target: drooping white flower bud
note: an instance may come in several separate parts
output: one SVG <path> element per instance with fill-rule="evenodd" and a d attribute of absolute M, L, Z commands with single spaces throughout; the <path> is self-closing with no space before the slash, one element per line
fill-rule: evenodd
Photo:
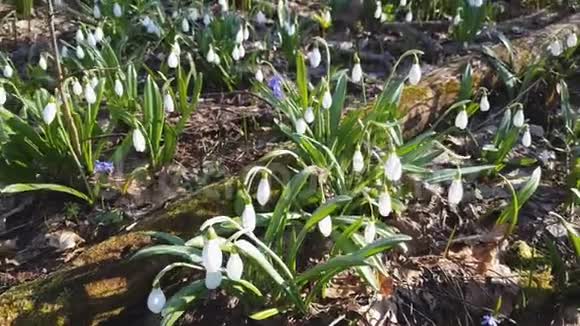
<path fill-rule="evenodd" d="M 102 16 L 100 8 L 98 5 L 99 4 L 95 4 L 93 8 L 93 15 L 95 19 L 100 19 Z"/>
<path fill-rule="evenodd" d="M 3 69 L 3 73 L 4 77 L 9 79 L 10 78 L 13 76 L 13 71 L 14 73 L 12 66 L 10 64 L 6 64 Z"/>
<path fill-rule="evenodd" d="M 85 53 L 81 45 L 77 45 L 76 48 L 76 54 L 77 58 L 81 60 L 84 59 L 85 55 Z"/>
<path fill-rule="evenodd" d="M 295 124 L 296 132 L 299 135 L 303 135 L 306 131 L 307 127 L 307 123 L 306 122 L 303 118 L 300 118 L 296 120 L 296 126 Z"/>
<path fill-rule="evenodd" d="M 116 79 L 114 85 L 114 90 L 116 94 L 118 97 L 122 97 L 124 92 L 124 88 L 122 82 L 118 79 Z"/>
<path fill-rule="evenodd" d="M 39 59 L 38 64 L 41 69 L 45 71 L 47 70 L 47 63 L 46 56 L 45 54 L 41 54 Z"/>
<path fill-rule="evenodd" d="M 478 8 L 482 6 L 483 4 L 483 0 L 470 0 L 468 1 L 470 6 L 473 7 Z"/>
<path fill-rule="evenodd" d="M 490 109 L 490 105 L 487 94 L 485 93 L 484 93 L 481 98 L 480 101 L 480 110 L 484 112 L 488 111 Z"/>
<path fill-rule="evenodd" d="M 400 0 L 399 5 L 400 7 L 404 7 L 407 6 L 407 0 Z"/>
<path fill-rule="evenodd" d="M 214 50 L 213 48 L 214 47 L 210 45 L 208 52 L 206 56 L 206 58 L 207 62 L 212 63 L 217 63 L 216 59 L 217 55 Z"/>
<path fill-rule="evenodd" d="M 118 18 L 122 16 L 123 12 L 122 7 L 118 4 L 120 3 L 115 2 L 113 6 L 113 12 L 114 16 Z"/>
<path fill-rule="evenodd" d="M 97 41 L 94 35 L 92 35 L 94 34 L 89 32 L 87 35 L 87 42 L 91 47 L 95 48 L 97 44 Z"/>
<path fill-rule="evenodd" d="M 294 23 L 289 22 L 285 24 L 285 29 L 286 31 L 289 36 L 293 36 L 294 35 L 296 31 L 296 27 Z"/>
<path fill-rule="evenodd" d="M 325 10 L 322 15 L 322 21 L 323 25 L 327 25 L 325 26 L 331 25 L 332 21 L 332 17 L 330 11 L 326 10 Z"/>
<path fill-rule="evenodd" d="M 163 292 L 158 286 L 157 288 L 153 288 L 148 297 L 147 302 L 147 306 L 149 310 L 155 314 L 159 314 L 165 306 L 166 300 L 165 294 Z"/>
<path fill-rule="evenodd" d="M 322 107 L 325 109 L 329 109 L 332 105 L 332 97 L 329 90 L 327 89 L 323 95 L 322 103 Z"/>
<path fill-rule="evenodd" d="M 308 54 L 308 57 L 310 65 L 313 68 L 317 68 L 320 64 L 322 59 L 321 57 L 321 53 L 318 47 L 314 47 Z"/>
<path fill-rule="evenodd" d="M 247 24 L 244 24 L 243 34 L 243 38 L 244 40 L 248 40 L 250 37 L 250 31 Z"/>
<path fill-rule="evenodd" d="M 83 92 L 83 90 L 82 86 L 79 82 L 79 81 L 75 79 L 75 80 L 72 87 L 73 92 L 76 96 L 80 96 Z"/>
<path fill-rule="evenodd" d="M 75 35 L 75 41 L 76 39 L 77 43 L 79 43 L 83 42 L 85 39 L 84 35 L 81 29 L 78 29 Z"/>
<path fill-rule="evenodd" d="M 144 136 L 140 130 L 141 129 L 135 129 L 132 134 L 132 140 L 134 149 L 138 152 L 145 152 L 146 148 L 146 141 Z"/>
<path fill-rule="evenodd" d="M 324 237 L 328 237 L 331 235 L 332 231 L 332 220 L 330 216 L 326 216 L 325 218 L 318 222 L 318 228 L 320 232 Z"/>
<path fill-rule="evenodd" d="M 312 107 L 308 107 L 305 112 L 304 115 L 304 120 L 309 124 L 313 122 L 314 122 L 315 118 L 314 111 Z"/>
<path fill-rule="evenodd" d="M 412 22 L 413 18 L 413 14 L 411 10 L 407 11 L 407 12 L 405 16 L 405 21 L 408 22 Z"/>
<path fill-rule="evenodd" d="M 2 86 L 0 86 L 0 106 L 2 106 L 6 103 L 7 99 L 7 94 L 4 87 Z"/>
<path fill-rule="evenodd" d="M 175 111 L 175 107 L 174 103 L 173 98 L 169 92 L 167 92 L 164 96 L 163 100 L 165 112 L 169 113 L 173 113 Z"/>
<path fill-rule="evenodd" d="M 95 29 L 94 36 L 96 41 L 99 42 L 103 41 L 104 37 L 104 33 L 102 28 L 99 26 Z"/>
<path fill-rule="evenodd" d="M 461 16 L 459 12 L 457 12 L 453 19 L 453 24 L 454 26 L 458 26 L 461 22 L 462 20 Z"/>
<path fill-rule="evenodd" d="M 229 7 L 228 0 L 218 0 L 218 2 L 221 7 L 222 12 L 224 12 L 228 11 Z"/>
<path fill-rule="evenodd" d="M 572 48 L 576 46 L 578 44 L 578 40 L 577 36 L 575 32 L 572 32 L 567 36 L 566 41 L 566 45 L 568 48 Z"/>
<path fill-rule="evenodd" d="M 257 199 L 258 203 L 262 206 L 265 206 L 270 198 L 271 192 L 270 186 L 268 178 L 266 174 L 262 175 L 262 176 L 257 189 Z"/>
<path fill-rule="evenodd" d="M 531 135 L 529 128 L 525 128 L 524 134 L 522 135 L 522 139 L 521 141 L 523 146 L 528 147 L 530 147 L 532 142 Z"/>
<path fill-rule="evenodd" d="M 241 279 L 243 272 L 243 262 L 239 254 L 235 253 L 231 253 L 230 256 L 226 265 L 226 270 L 228 278 L 235 281 L 239 281 Z"/>
<path fill-rule="evenodd" d="M 219 271 L 222 266 L 223 260 L 223 255 L 220 246 L 220 241 L 218 237 L 211 239 L 209 239 L 206 241 L 202 251 L 202 263 L 207 272 L 215 272 Z"/>
<path fill-rule="evenodd" d="M 462 200 L 463 196 L 463 190 L 462 181 L 460 177 L 456 177 L 452 182 L 448 190 L 448 200 L 449 204 L 453 206 L 456 205 Z"/>
<path fill-rule="evenodd" d="M 364 233 L 364 237 L 365 243 L 369 244 L 373 242 L 375 242 L 374 241 L 376 237 L 376 226 L 374 221 L 370 221 L 372 222 L 367 223 L 365 227 Z"/>
<path fill-rule="evenodd" d="M 351 78 L 354 83 L 358 83 L 361 82 L 363 74 L 362 68 L 361 64 L 357 62 L 357 63 L 353 66 L 351 74 Z"/>
<path fill-rule="evenodd" d="M 235 37 L 235 41 L 237 44 L 241 44 L 242 43 L 244 39 L 244 34 L 243 29 L 244 28 L 240 27 L 237 32 Z"/>
<path fill-rule="evenodd" d="M 256 226 L 256 214 L 253 206 L 250 202 L 250 204 L 246 204 L 242 213 L 242 224 L 244 228 L 249 230 L 249 231 L 253 232 Z"/>
<path fill-rule="evenodd" d="M 97 98 L 96 94 L 92 85 L 90 84 L 92 83 L 88 83 L 85 85 L 84 92 L 84 97 L 88 104 L 93 104 L 96 102 Z"/>
<path fill-rule="evenodd" d="M 167 61 L 169 68 L 175 68 L 177 67 L 179 63 L 179 59 L 175 50 L 172 50 L 169 55 Z"/>
<path fill-rule="evenodd" d="M 187 33 L 190 31 L 190 26 L 189 22 L 187 18 L 183 18 L 181 24 L 181 26 L 182 32 Z"/>
<path fill-rule="evenodd" d="M 463 130 L 467 127 L 468 121 L 468 115 L 466 110 L 465 109 L 461 109 L 458 113 L 455 120 L 455 127 L 459 128 L 459 129 Z"/>
<path fill-rule="evenodd" d="M 209 14 L 205 14 L 203 18 L 203 22 L 206 27 L 211 23 L 212 19 L 212 18 Z"/>
<path fill-rule="evenodd" d="M 360 148 L 357 148 L 354 153 L 352 162 L 353 172 L 358 173 L 362 172 L 364 168 L 364 158 Z"/>
<path fill-rule="evenodd" d="M 49 125 L 55 119 L 57 111 L 57 106 L 55 102 L 51 100 L 45 107 L 42 113 L 42 117 L 44 122 Z"/>
<path fill-rule="evenodd" d="M 239 52 L 240 58 L 244 58 L 245 56 L 245 49 L 243 45 L 244 44 L 241 44 L 237 47 L 239 48 Z"/>
<path fill-rule="evenodd" d="M 259 67 L 255 74 L 255 78 L 258 82 L 262 83 L 264 79 L 264 76 L 262 71 Z"/>
<path fill-rule="evenodd" d="M 392 152 L 393 153 L 390 153 L 388 158 L 384 166 L 384 173 L 388 180 L 393 181 L 397 181 L 401 178 L 402 174 L 402 165 L 400 159 L 396 153 Z"/>
<path fill-rule="evenodd" d="M 69 56 L 69 50 L 67 46 L 65 45 L 64 44 L 61 48 L 61 52 L 60 54 L 62 58 L 68 58 Z"/>
<path fill-rule="evenodd" d="M 267 18 L 264 13 L 260 10 L 257 14 L 256 13 L 255 20 L 258 25 L 265 25 L 267 22 Z"/>
<path fill-rule="evenodd" d="M 514 115 L 513 118 L 513 125 L 518 128 L 523 126 L 525 121 L 525 119 L 523 109 L 518 109 Z"/>
<path fill-rule="evenodd" d="M 212 290 L 217 289 L 220 285 L 223 279 L 223 275 L 222 275 L 221 271 L 212 272 L 206 271 L 205 284 L 206 288 L 210 290 Z"/>
<path fill-rule="evenodd" d="M 232 57 L 234 61 L 239 61 L 240 57 L 240 54 L 239 47 L 236 45 L 233 50 L 232 53 Z"/>
<path fill-rule="evenodd" d="M 381 19 L 381 18 L 383 11 L 382 5 L 381 1 L 376 1 L 376 8 L 374 14 L 374 18 L 377 19 Z"/>
<path fill-rule="evenodd" d="M 91 86 L 94 88 L 95 88 L 99 85 L 100 81 L 98 77 L 97 76 L 93 76 L 90 81 Z"/>
<path fill-rule="evenodd" d="M 389 192 L 385 189 L 379 196 L 378 200 L 379 214 L 384 217 L 385 217 L 389 216 L 392 211 L 392 203 L 391 198 Z"/>
<path fill-rule="evenodd" d="M 562 44 L 560 40 L 554 40 L 549 46 L 549 50 L 552 55 L 555 56 L 559 56 L 562 54 L 563 50 Z"/>
<path fill-rule="evenodd" d="M 422 74 L 420 65 L 418 64 L 420 63 L 414 63 L 411 68 L 409 72 L 408 79 L 410 84 L 412 85 L 416 85 L 420 82 Z"/>

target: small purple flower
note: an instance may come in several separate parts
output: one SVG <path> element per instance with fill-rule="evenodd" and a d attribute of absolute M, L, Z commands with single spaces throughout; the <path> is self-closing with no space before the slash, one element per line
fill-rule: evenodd
<path fill-rule="evenodd" d="M 95 173 L 108 175 L 112 174 L 114 170 L 114 166 L 112 162 L 101 161 L 97 160 L 96 162 L 95 160 Z"/>
<path fill-rule="evenodd" d="M 498 326 L 499 322 L 493 315 L 484 315 L 481 324 L 483 326 Z"/>
<path fill-rule="evenodd" d="M 276 75 L 269 80 L 268 85 L 272 91 L 274 96 L 278 99 L 282 99 L 284 97 L 283 86 L 283 81 L 281 77 L 282 76 Z"/>

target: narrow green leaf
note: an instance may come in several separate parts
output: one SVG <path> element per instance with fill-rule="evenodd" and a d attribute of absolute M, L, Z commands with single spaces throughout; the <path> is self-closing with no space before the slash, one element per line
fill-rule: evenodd
<path fill-rule="evenodd" d="M 187 246 L 173 245 L 156 245 L 139 250 L 137 253 L 136 253 L 129 259 L 134 260 L 160 255 L 168 255 L 177 256 L 184 259 L 189 262 L 196 263 L 202 263 L 201 255 L 201 251 L 199 249 Z"/>
<path fill-rule="evenodd" d="M 0 193 L 18 193 L 32 191 L 43 191 L 41 190 L 49 191 L 53 191 L 57 192 L 66 193 L 72 195 L 85 201 L 90 204 L 92 203 L 92 200 L 86 195 L 72 188 L 66 186 L 55 184 L 39 184 L 29 183 L 27 184 L 12 184 L 5 187 L 0 190 Z"/>
<path fill-rule="evenodd" d="M 271 308 L 269 309 L 263 310 L 261 311 L 250 315 L 250 318 L 256 320 L 264 320 L 272 317 L 281 313 L 281 311 L 277 308 Z"/>

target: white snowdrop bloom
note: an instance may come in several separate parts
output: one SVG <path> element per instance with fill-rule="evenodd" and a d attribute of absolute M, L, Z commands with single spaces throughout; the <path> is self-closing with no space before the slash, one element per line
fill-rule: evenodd
<path fill-rule="evenodd" d="M 559 83 L 557 84 L 556 85 L 556 90 L 557 94 L 561 94 L 561 84 Z"/>
<path fill-rule="evenodd" d="M 124 92 L 124 88 L 122 82 L 118 79 L 116 79 L 114 85 L 114 90 L 116 94 L 118 97 L 122 97 Z"/>
<path fill-rule="evenodd" d="M 482 6 L 483 4 L 483 0 L 468 0 L 468 2 L 471 7 L 475 7 L 478 8 Z"/>
<path fill-rule="evenodd" d="M 237 47 L 239 47 L 239 50 L 240 58 L 244 58 L 246 53 L 243 44 L 241 44 Z"/>
<path fill-rule="evenodd" d="M 78 29 L 75 36 L 75 41 L 76 39 L 77 43 L 79 43 L 83 42 L 85 39 L 85 37 L 81 29 Z"/>
<path fill-rule="evenodd" d="M 172 12 L 171 16 L 174 20 L 175 19 L 178 17 L 179 13 L 176 9 L 175 11 Z"/>
<path fill-rule="evenodd" d="M 309 124 L 313 122 L 314 122 L 315 118 L 314 111 L 312 107 L 308 107 L 305 112 L 304 115 L 304 120 Z"/>
<path fill-rule="evenodd" d="M 399 5 L 400 7 L 404 7 L 407 6 L 407 0 L 400 0 Z"/>
<path fill-rule="evenodd" d="M 232 57 L 234 60 L 235 61 L 239 61 L 240 57 L 240 54 L 239 47 L 236 45 L 233 50 L 232 53 Z"/>
<path fill-rule="evenodd" d="M 484 112 L 489 111 L 490 107 L 490 105 L 487 94 L 485 93 L 484 93 L 480 100 L 480 110 Z"/>
<path fill-rule="evenodd" d="M 364 230 L 364 239 L 367 244 L 373 243 L 376 237 L 376 225 L 374 221 L 370 221 L 372 222 L 367 223 Z"/>
<path fill-rule="evenodd" d="M 122 16 L 123 12 L 122 7 L 118 4 L 120 3 L 115 2 L 113 6 L 113 12 L 114 16 L 118 18 Z"/>
<path fill-rule="evenodd" d="M 152 21 L 149 16 L 146 16 L 141 19 L 142 26 L 146 28 L 150 25 L 151 25 Z"/>
<path fill-rule="evenodd" d="M 261 69 L 258 69 L 255 74 L 255 78 L 259 83 L 263 82 L 264 78 L 264 77 L 263 73 Z"/>
<path fill-rule="evenodd" d="M 205 14 L 203 18 L 203 22 L 205 26 L 207 26 L 211 23 L 212 19 L 212 18 L 209 14 Z"/>
<path fill-rule="evenodd" d="M 100 8 L 98 5 L 99 4 L 95 4 L 93 8 L 93 15 L 95 19 L 100 19 L 102 16 Z"/>
<path fill-rule="evenodd" d="M 308 57 L 310 65 L 313 68 L 317 68 L 320 64 L 322 59 L 321 54 L 321 53 L 318 47 L 314 47 L 308 54 Z"/>
<path fill-rule="evenodd" d="M 381 1 L 376 1 L 376 8 L 374 14 L 375 19 L 381 19 L 381 17 L 383 13 L 382 5 Z"/>
<path fill-rule="evenodd" d="M 566 41 L 566 46 L 569 48 L 575 47 L 577 45 L 578 41 L 578 40 L 577 36 L 575 32 L 572 32 L 567 36 Z"/>
<path fill-rule="evenodd" d="M 351 78 L 354 83 L 358 83 L 361 82 L 363 74 L 362 67 L 360 63 L 355 63 L 355 64 L 352 69 L 351 76 Z"/>
<path fill-rule="evenodd" d="M 391 181 L 397 181 L 401 178 L 402 174 L 402 165 L 400 159 L 396 153 L 392 152 L 389 156 L 386 162 L 385 161 L 384 170 L 385 176 Z"/>
<path fill-rule="evenodd" d="M 460 177 L 458 177 L 453 180 L 448 190 L 448 200 L 449 204 L 453 206 L 458 204 L 462 199 L 463 195 L 463 190 L 462 181 Z"/>
<path fill-rule="evenodd" d="M 190 31 L 190 26 L 189 22 L 187 18 L 183 18 L 181 24 L 181 26 L 182 32 L 187 33 Z"/>
<path fill-rule="evenodd" d="M 93 76 L 90 81 L 92 87 L 95 88 L 98 86 L 100 82 L 98 77 L 94 76 Z"/>
<path fill-rule="evenodd" d="M 231 253 L 230 256 L 226 265 L 226 270 L 228 278 L 235 281 L 239 281 L 241 279 L 243 272 L 243 262 L 239 254 L 235 253 Z"/>
<path fill-rule="evenodd" d="M 405 21 L 408 22 L 412 22 L 413 18 L 413 14 L 411 10 L 410 10 L 406 13 L 405 17 Z"/>
<path fill-rule="evenodd" d="M 244 40 L 244 34 L 243 29 L 244 28 L 240 27 L 237 32 L 235 38 L 235 42 L 239 44 L 241 44 Z"/>
<path fill-rule="evenodd" d="M 513 125 L 518 128 L 523 126 L 524 125 L 524 121 L 525 119 L 523 109 L 518 109 L 514 115 L 513 118 Z"/>
<path fill-rule="evenodd" d="M 379 214 L 384 217 L 385 217 L 389 216 L 392 211 L 392 203 L 390 195 L 388 191 L 384 190 L 379 196 L 378 200 Z"/>
<path fill-rule="evenodd" d="M 363 171 L 364 167 L 364 158 L 362 153 L 360 149 L 358 148 L 357 148 L 353 156 L 352 164 L 353 170 L 354 172 L 359 173 Z"/>
<path fill-rule="evenodd" d="M 215 59 L 214 63 L 217 65 L 220 65 L 221 61 L 220 57 L 217 55 L 216 54 Z"/>
<path fill-rule="evenodd" d="M 140 130 L 141 129 L 135 129 L 132 134 L 132 140 L 134 149 L 138 152 L 145 152 L 146 148 L 146 141 L 144 136 Z"/>
<path fill-rule="evenodd" d="M 327 89 L 323 95 L 322 103 L 322 107 L 325 109 L 329 109 L 332 105 L 332 97 L 329 90 Z"/>
<path fill-rule="evenodd" d="M 299 135 L 303 135 L 306 131 L 307 127 L 307 123 L 306 122 L 303 118 L 299 118 L 296 122 L 295 129 L 296 127 L 296 133 Z"/>
<path fill-rule="evenodd" d="M 332 231 L 332 221 L 330 216 L 327 216 L 319 222 L 318 223 L 318 228 L 320 232 L 324 237 L 328 237 L 331 235 Z"/>
<path fill-rule="evenodd" d="M 49 124 L 55 119 L 57 111 L 57 106 L 55 102 L 51 101 L 44 107 L 42 114 L 43 121 L 47 124 Z"/>
<path fill-rule="evenodd" d="M 179 63 L 179 59 L 177 54 L 175 50 L 172 50 L 169 55 L 167 61 L 169 68 L 175 68 L 177 67 Z"/>
<path fill-rule="evenodd" d="M 173 99 L 170 93 L 168 92 L 164 95 L 164 99 L 163 100 L 165 112 L 169 113 L 173 113 L 175 111 L 175 107 Z"/>
<path fill-rule="evenodd" d="M 3 69 L 3 73 L 4 77 L 9 79 L 10 78 L 12 77 L 14 72 L 12 66 L 10 64 L 6 64 Z"/>
<path fill-rule="evenodd" d="M 6 103 L 7 99 L 7 94 L 4 87 L 2 86 L 0 86 L 0 106 L 2 106 Z"/>
<path fill-rule="evenodd" d="M 296 28 L 295 24 L 291 23 L 286 23 L 285 27 L 286 31 L 289 36 L 293 36 L 295 34 L 296 30 Z"/>
<path fill-rule="evenodd" d="M 190 20 L 194 22 L 198 20 L 200 16 L 200 13 L 198 9 L 196 8 L 192 8 L 189 10 L 189 14 L 188 16 Z"/>
<path fill-rule="evenodd" d="M 265 25 L 267 22 L 267 18 L 264 13 L 260 10 L 257 14 L 256 13 L 255 20 L 258 25 Z"/>
<path fill-rule="evenodd" d="M 330 11 L 327 10 L 323 12 L 322 17 L 323 24 L 328 26 L 329 25 L 332 23 L 332 17 Z"/>
<path fill-rule="evenodd" d="M 459 128 L 459 129 L 463 130 L 467 127 L 468 121 L 468 115 L 466 110 L 465 109 L 461 109 L 458 113 L 455 120 L 455 127 Z"/>
<path fill-rule="evenodd" d="M 383 12 L 381 15 L 380 20 L 381 24 L 382 23 L 386 22 L 388 17 L 387 14 Z"/>
<path fill-rule="evenodd" d="M 81 85 L 78 80 L 75 80 L 72 87 L 73 92 L 76 96 L 80 96 L 83 92 L 83 89 Z"/>
<path fill-rule="evenodd" d="M 92 85 L 90 84 L 92 83 L 87 83 L 84 88 L 84 97 L 88 104 L 93 104 L 96 102 L 97 98 L 96 99 L 96 94 Z"/>
<path fill-rule="evenodd" d="M 94 35 L 95 39 L 98 43 L 103 41 L 104 39 L 104 34 L 103 30 L 99 25 L 95 30 Z"/>
<path fill-rule="evenodd" d="M 242 224 L 245 229 L 247 229 L 252 232 L 254 231 L 256 224 L 256 215 L 255 210 L 252 204 L 251 203 L 245 205 L 241 218 L 242 218 Z"/>
<path fill-rule="evenodd" d="M 209 272 L 217 272 L 222 267 L 223 259 L 223 255 L 220 246 L 220 241 L 218 237 L 211 239 L 207 240 L 203 248 L 202 253 L 202 262 L 205 269 Z"/>
<path fill-rule="evenodd" d="M 525 128 L 524 134 L 522 135 L 522 139 L 521 141 L 523 146 L 528 147 L 530 147 L 532 142 L 531 135 L 529 128 Z"/>
<path fill-rule="evenodd" d="M 217 60 L 218 56 L 215 52 L 213 48 L 214 47 L 210 45 L 208 52 L 206 56 L 206 58 L 207 62 L 212 63 L 216 63 L 216 65 L 218 61 Z"/>
<path fill-rule="evenodd" d="M 155 314 L 159 314 L 162 310 L 164 307 L 166 302 L 166 298 L 165 295 L 161 289 L 157 287 L 158 288 L 153 288 L 148 297 L 147 302 L 147 306 L 149 310 Z"/>
<path fill-rule="evenodd" d="M 218 2 L 221 7 L 222 12 L 224 12 L 228 11 L 229 7 L 228 0 L 219 0 Z"/>
<path fill-rule="evenodd" d="M 69 57 L 69 50 L 67 46 L 65 45 L 63 45 L 61 49 L 61 53 L 60 54 L 62 58 L 66 58 Z"/>
<path fill-rule="evenodd" d="M 422 74 L 420 65 L 418 64 L 420 63 L 414 63 L 411 68 L 409 72 L 408 79 L 410 84 L 412 85 L 416 85 L 420 82 Z"/>
<path fill-rule="evenodd" d="M 47 63 L 46 56 L 45 54 L 41 54 L 39 59 L 38 64 L 41 69 L 45 71 L 47 70 Z"/>
<path fill-rule="evenodd" d="M 461 16 L 459 12 L 457 12 L 453 19 L 453 24 L 454 26 L 458 26 L 462 21 L 462 20 Z"/>
<path fill-rule="evenodd" d="M 220 285 L 222 281 L 223 277 L 221 271 L 211 272 L 206 271 L 205 285 L 207 289 L 212 290 L 217 289 Z"/>
<path fill-rule="evenodd" d="M 159 27 L 155 22 L 151 22 L 151 23 L 147 28 L 147 32 L 151 34 L 155 34 L 158 37 L 162 36 L 161 35 L 161 31 Z"/>
<path fill-rule="evenodd" d="M 97 44 L 97 41 L 94 35 L 94 34 L 89 32 L 87 35 L 87 42 L 91 47 L 95 48 Z"/>
<path fill-rule="evenodd" d="M 262 175 L 262 176 L 257 189 L 257 195 L 256 195 L 258 203 L 262 206 L 265 206 L 270 198 L 271 192 L 270 186 L 268 178 L 266 174 Z"/>
<path fill-rule="evenodd" d="M 555 40 L 549 45 L 549 49 L 550 53 L 554 56 L 559 56 L 562 54 L 563 50 L 561 41 L 557 40 Z"/>
<path fill-rule="evenodd" d="M 246 24 L 244 25 L 243 34 L 243 38 L 245 41 L 249 39 L 250 37 L 250 31 L 248 27 L 248 24 Z"/>
<path fill-rule="evenodd" d="M 76 54 L 77 58 L 82 60 L 83 58 L 84 60 L 85 54 L 85 53 L 81 45 L 77 45 L 76 50 Z"/>

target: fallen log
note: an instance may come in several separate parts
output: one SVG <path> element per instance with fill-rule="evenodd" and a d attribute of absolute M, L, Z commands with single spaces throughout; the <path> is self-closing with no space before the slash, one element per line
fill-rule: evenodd
<path fill-rule="evenodd" d="M 65 268 L 49 275 L 45 278 L 17 286 L 0 295 L 0 325 L 92 325 L 115 321 L 128 323 L 137 313 L 141 318 L 145 313 L 145 303 L 154 275 L 168 262 L 162 259 L 141 261 L 127 261 L 128 257 L 137 250 L 152 243 L 152 238 L 136 232 L 117 236 L 89 248 Z M 475 54 L 457 60 L 428 74 L 418 86 L 408 86 L 404 91 L 401 104 L 407 114 L 404 123 L 407 137 L 419 133 L 458 98 L 461 70 L 470 61 L 474 69 L 474 87 L 478 87 L 489 76 L 493 75 L 493 70 L 479 55 Z M 230 179 L 205 188 L 169 204 L 163 211 L 153 213 L 138 226 L 136 230 L 155 230 L 169 232 L 185 237 L 193 234 L 202 221 L 209 217 L 232 214 L 232 205 L 236 189 L 236 179 Z M 514 61 L 516 65 L 523 66 L 537 53 L 545 50 L 545 45 L 551 36 L 562 29 L 579 28 L 580 14 L 570 16 L 559 23 L 545 28 L 513 42 L 515 52 Z M 493 48 L 501 56 L 506 57 L 507 53 L 500 45 Z"/>

